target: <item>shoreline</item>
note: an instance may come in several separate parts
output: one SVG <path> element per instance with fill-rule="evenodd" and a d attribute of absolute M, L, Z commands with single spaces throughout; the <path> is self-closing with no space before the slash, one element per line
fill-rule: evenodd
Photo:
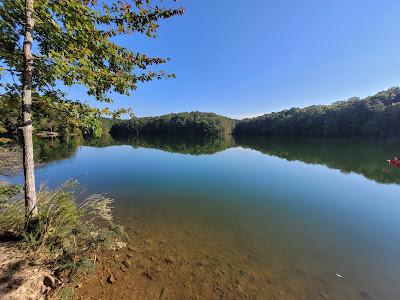
<path fill-rule="evenodd" d="M 2 254 L 0 258 L 0 299 L 7 299 L 12 300 L 27 299 L 38 300 L 47 299 L 53 287 L 55 287 L 55 281 L 51 269 L 41 263 L 33 264 L 24 252 L 19 249 L 13 242 L 7 242 L 1 241 L 0 247 L 0 251 Z"/>

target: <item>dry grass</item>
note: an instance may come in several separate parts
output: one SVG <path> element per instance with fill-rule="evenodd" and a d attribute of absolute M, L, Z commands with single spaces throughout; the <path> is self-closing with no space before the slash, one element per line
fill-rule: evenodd
<path fill-rule="evenodd" d="M 7 146 L 0 146 L 0 175 L 7 176 L 14 175 L 20 171 L 22 167 L 22 151 L 20 147 L 15 145 L 11 145 Z"/>
<path fill-rule="evenodd" d="M 40 295 L 56 295 L 65 284 L 72 280 L 79 270 L 89 271 L 93 270 L 99 254 L 107 250 L 115 250 L 127 246 L 122 240 L 124 232 L 122 227 L 112 223 L 112 200 L 102 195 L 93 195 L 85 200 L 77 201 L 74 197 L 76 190 L 76 181 L 69 181 L 54 191 L 42 186 L 37 192 L 39 212 L 36 231 L 28 232 L 24 230 L 25 223 L 24 200 L 16 186 L 6 185 L 0 181 L 0 205 L 0 245 L 4 241 L 11 241 L 8 245 L 9 249 L 5 249 L 0 246 L 0 254 L 3 248 L 8 253 L 14 252 L 10 257 L 19 259 L 14 261 L 0 255 L 0 299 L 27 299 L 30 291 L 25 288 L 32 285 L 38 290 Z M 43 284 L 43 277 L 47 272 L 52 279 L 51 289 L 47 289 Z M 32 272 L 41 275 L 30 279 Z M 38 273 L 40 268 L 44 273 Z M 26 270 L 32 270 L 29 275 Z M 35 268 L 31 268 L 32 263 Z"/>
<path fill-rule="evenodd" d="M 2 145 L 11 144 L 15 142 L 13 139 L 8 138 L 4 137 L 0 137 L 0 145 Z"/>

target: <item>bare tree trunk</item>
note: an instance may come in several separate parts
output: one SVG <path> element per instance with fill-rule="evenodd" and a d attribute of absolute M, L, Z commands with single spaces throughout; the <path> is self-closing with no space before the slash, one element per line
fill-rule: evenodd
<path fill-rule="evenodd" d="M 23 116 L 23 124 L 22 128 L 23 134 L 23 159 L 25 182 L 25 198 L 26 220 L 26 226 L 28 230 L 35 226 L 37 220 L 38 212 L 35 185 L 34 166 L 33 149 L 32 132 L 33 130 L 31 118 L 32 94 L 32 79 L 33 61 L 32 48 L 34 20 L 32 16 L 34 8 L 34 0 L 25 0 L 25 15 L 26 19 L 24 43 L 23 48 L 23 60 L 24 62 L 23 77 L 22 112 Z"/>

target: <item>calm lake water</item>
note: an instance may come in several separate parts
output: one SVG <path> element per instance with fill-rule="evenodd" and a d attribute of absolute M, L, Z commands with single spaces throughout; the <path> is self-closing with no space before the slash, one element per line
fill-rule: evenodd
<path fill-rule="evenodd" d="M 233 299 L 400 299 L 400 170 L 386 164 L 386 160 L 400 154 L 400 143 L 387 141 L 305 138 L 242 137 L 224 139 L 150 138 L 113 139 L 108 136 L 99 140 L 59 142 L 37 142 L 37 156 L 43 163 L 36 171 L 38 181 L 54 186 L 76 177 L 86 190 L 85 194 L 104 193 L 115 199 L 115 220 L 126 227 L 132 243 L 136 244 L 143 256 L 143 267 L 152 270 L 152 265 L 160 257 L 171 256 L 173 261 L 166 270 L 156 267 L 146 286 L 149 291 L 161 289 L 166 298 Z M 115 290 L 114 298 L 128 298 L 125 291 Z M 22 176 L 16 176 L 11 181 L 20 182 Z M 134 276 L 137 270 L 124 276 Z"/>

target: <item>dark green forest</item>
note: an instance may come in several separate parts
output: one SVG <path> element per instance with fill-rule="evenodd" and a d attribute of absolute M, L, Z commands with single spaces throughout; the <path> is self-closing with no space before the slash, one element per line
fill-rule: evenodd
<path fill-rule="evenodd" d="M 243 120 L 238 122 L 234 130 L 234 134 L 249 134 L 283 136 L 309 136 L 332 137 L 352 137 L 375 138 L 396 138 L 400 137 L 400 88 L 395 87 L 364 99 L 354 98 L 350 98 L 349 100 L 336 102 L 331 105 L 315 105 L 304 108 L 294 108 L 264 115 L 259 117 Z"/>
<path fill-rule="evenodd" d="M 120 134 L 137 135 L 162 134 L 192 134 L 206 136 L 220 136 L 230 134 L 235 125 L 235 120 L 212 113 L 195 112 L 185 113 L 169 114 L 161 116 L 153 117 L 135 118 L 115 124 L 111 129 L 111 134 L 116 135 Z"/>
<path fill-rule="evenodd" d="M 111 127 L 111 134 L 141 135 L 156 134 L 195 134 L 204 136 L 233 134 L 238 135 L 246 134 L 280 136 L 343 137 L 378 138 L 392 139 L 400 137 L 400 88 L 395 87 L 364 99 L 352 98 L 346 101 L 339 101 L 329 105 L 315 105 L 303 108 L 293 108 L 257 117 L 238 121 L 211 113 L 192 112 L 188 113 L 170 114 L 156 117 L 136 118 L 119 123 Z"/>
<path fill-rule="evenodd" d="M 111 132 L 111 134 L 132 136 L 143 135 L 158 135 L 162 134 L 173 135 L 181 134 L 185 135 L 206 136 L 245 135 L 295 136 L 380 138 L 391 139 L 400 137 L 400 88 L 395 87 L 364 99 L 357 98 L 336 102 L 331 105 L 315 105 L 303 108 L 293 108 L 249 119 L 236 120 L 212 113 L 195 112 L 171 114 L 153 117 L 133 118 L 129 120 L 118 120 L 102 117 L 98 111 L 86 105 L 75 102 L 67 103 L 72 109 L 60 110 L 57 106 L 65 107 L 66 103 L 58 99 L 51 104 L 43 99 L 36 98 L 33 104 L 33 120 L 35 131 L 52 131 L 57 132 L 61 135 L 88 135 L 99 136 L 103 133 Z M 2 95 L 0 99 L 0 133 L 16 133 L 20 119 L 20 103 L 10 95 Z"/>

